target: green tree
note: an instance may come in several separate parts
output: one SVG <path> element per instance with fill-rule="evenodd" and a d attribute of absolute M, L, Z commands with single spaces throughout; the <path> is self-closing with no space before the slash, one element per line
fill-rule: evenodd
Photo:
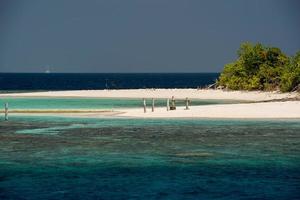
<path fill-rule="evenodd" d="M 299 68 L 300 52 L 294 57 L 292 59 L 285 55 L 279 48 L 271 47 L 267 47 L 259 43 L 254 45 L 248 42 L 245 43 L 242 43 L 237 53 L 238 54 L 238 58 L 235 62 L 225 65 L 224 69 L 220 76 L 218 80 L 218 85 L 229 89 L 236 90 L 275 90 L 279 89 L 283 91 L 290 91 L 294 87 L 299 84 Z M 282 83 L 285 81 L 287 83 Z"/>
<path fill-rule="evenodd" d="M 295 56 L 289 59 L 291 60 L 289 64 L 284 70 L 282 74 L 282 76 L 280 86 L 280 90 L 284 92 L 296 90 L 298 86 L 298 90 L 299 90 L 300 80 L 300 51 L 298 52 L 297 52 Z"/>

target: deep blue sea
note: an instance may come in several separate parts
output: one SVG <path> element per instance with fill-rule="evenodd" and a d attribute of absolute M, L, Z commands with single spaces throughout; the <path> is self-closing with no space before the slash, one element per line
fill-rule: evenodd
<path fill-rule="evenodd" d="M 127 73 L 129 74 L 123 73 L 120 74 L 116 73 L 87 73 L 75 74 L 37 73 L 0 73 L 0 91 L 7 90 L 68 90 L 91 89 L 123 89 L 146 88 L 192 88 L 203 87 L 213 83 L 218 77 L 220 73 Z"/>

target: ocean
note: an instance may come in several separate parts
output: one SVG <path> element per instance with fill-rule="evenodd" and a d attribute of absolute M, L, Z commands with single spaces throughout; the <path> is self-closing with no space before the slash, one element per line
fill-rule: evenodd
<path fill-rule="evenodd" d="M 95 118 L 65 117 L 41 115 L 31 116 L 10 114 L 8 121 L 4 121 L 4 117 L 0 115 L 0 199 L 18 200 L 93 199 L 113 200 L 126 199 L 191 199 L 218 200 L 247 199 L 296 200 L 300 199 L 300 119 L 255 120 L 235 119 L 144 119 L 109 117 Z M 197 88 L 213 83 L 218 74 L 5 74 L 1 73 L 0 78 L 0 91 L 4 93 L 22 91 L 122 88 Z M 21 98 L 6 97 L 0 99 L 0 106 L 8 101 L 10 109 L 112 109 L 141 107 L 141 99 L 63 98 Z M 235 101 L 221 100 L 193 100 L 191 105 L 225 104 L 240 103 Z M 157 100 L 157 106 L 165 106 L 165 100 Z"/>
<path fill-rule="evenodd" d="M 78 74 L 48 73 L 0 73 L 0 91 L 5 92 L 12 90 L 25 90 L 29 91 L 36 90 L 71 90 L 94 89 L 125 89 L 148 88 L 194 88 L 206 86 L 215 82 L 219 75 L 219 73 L 120 73 L 122 74 L 114 73 L 84 73 Z"/>
<path fill-rule="evenodd" d="M 62 199 L 102 199 L 106 200 L 125 199 L 220 199 L 228 200 L 239 199 L 250 199 L 295 200 L 300 198 L 300 120 L 251 120 L 185 119 L 121 119 L 111 118 L 95 119 L 52 117 L 36 117 L 12 116 L 8 122 L 0 121 L 0 199 L 41 199 L 45 200 Z"/>

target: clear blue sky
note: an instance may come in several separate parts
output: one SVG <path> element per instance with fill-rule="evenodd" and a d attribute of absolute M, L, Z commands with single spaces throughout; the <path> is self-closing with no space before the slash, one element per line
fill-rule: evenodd
<path fill-rule="evenodd" d="M 225 64 L 232 61 L 236 58 L 236 52 L 241 42 L 247 41 L 254 42 L 259 42 L 281 48 L 286 53 L 291 55 L 300 49 L 300 1 L 294 0 L 177 0 L 118 0 L 0 0 L 0 72 L 44 72 L 48 65 L 52 72 L 220 72 Z"/>

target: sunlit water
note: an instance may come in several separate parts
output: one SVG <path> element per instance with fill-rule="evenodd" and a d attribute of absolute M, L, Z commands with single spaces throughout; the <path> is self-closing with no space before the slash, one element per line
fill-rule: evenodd
<path fill-rule="evenodd" d="M 13 97 L 0 98 L 0 106 L 8 103 L 10 109 L 107 109 L 128 108 L 141 107 L 143 103 L 142 99 L 130 98 L 69 98 L 40 98 L 34 97 L 30 98 L 18 97 L 19 98 Z M 238 103 L 241 101 L 231 100 L 197 100 L 191 99 L 191 106 L 199 105 L 222 104 L 227 104 Z M 162 106 L 166 106 L 166 99 L 155 99 L 155 106 L 161 107 Z M 184 106 L 186 101 L 182 99 L 178 99 L 176 102 L 177 106 Z M 152 103 L 152 99 L 147 99 L 146 103 L 150 106 Z"/>
<path fill-rule="evenodd" d="M 168 119 L 164 120 L 146 119 L 92 119 L 48 117 L 11 117 L 8 122 L 0 121 L 0 199 L 152 199 L 300 199 L 300 120 L 208 120 L 200 119 L 178 120 Z"/>

